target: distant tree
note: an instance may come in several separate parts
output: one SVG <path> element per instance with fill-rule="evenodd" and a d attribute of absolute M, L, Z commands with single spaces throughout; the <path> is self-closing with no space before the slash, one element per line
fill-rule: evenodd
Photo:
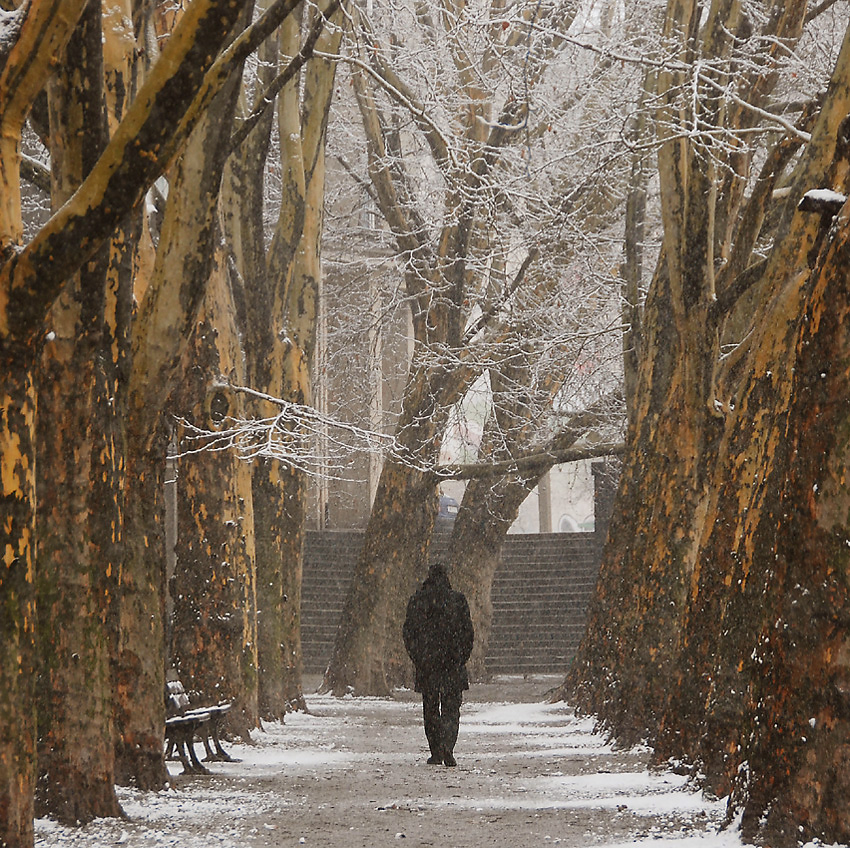
<path fill-rule="evenodd" d="M 527 447 L 528 429 L 539 430 L 539 423 L 528 415 L 530 405 L 528 395 L 519 400 L 516 382 L 503 392 L 497 391 L 499 382 L 518 378 L 521 386 L 523 365 L 517 362 L 513 367 L 503 367 L 490 375 L 494 383 L 494 409 L 485 432 L 477 463 L 449 474 L 470 477 L 451 535 L 448 554 L 453 585 L 467 596 L 475 628 L 476 639 L 468 667 L 472 679 L 482 681 L 490 677 L 485 662 L 489 641 L 492 618 L 491 590 L 505 537 L 518 515 L 521 505 L 547 472 L 561 462 L 611 454 L 620 440 L 623 416 L 620 392 L 609 392 L 586 410 L 570 414 L 562 413 L 556 432 L 549 439 Z M 590 433 L 594 438 L 582 447 L 577 445 Z M 545 408 L 551 409 L 551 397 Z"/>
<path fill-rule="evenodd" d="M 280 31 L 276 53 L 269 46 L 258 74 L 255 104 L 234 137 L 238 145 L 228 167 L 223 204 L 224 225 L 244 307 L 242 330 L 247 366 L 247 384 L 259 392 L 299 405 L 312 403 L 311 375 L 321 281 L 321 244 L 325 184 L 324 161 L 328 116 L 334 91 L 336 63 L 323 57 L 305 61 L 313 51 L 335 56 L 342 38 L 345 18 L 337 1 L 292 17 Z M 301 679 L 300 604 L 302 555 L 306 497 L 302 467 L 259 450 L 253 457 L 253 497 L 256 533 L 260 713 L 265 719 L 281 718 L 289 709 L 305 707 Z M 254 395 L 247 408 L 258 419 L 277 420 L 278 407 Z M 284 443 L 298 438 L 285 420 L 269 437 Z M 272 110 L 267 106 L 277 102 L 277 148 L 270 145 Z M 269 171 L 278 175 L 277 192 L 269 192 Z M 266 215 L 277 217 L 266 233 Z M 270 154 L 277 154 L 279 162 L 269 161 Z"/>
<path fill-rule="evenodd" d="M 433 7 L 426 4 L 391 11 L 376 5 L 368 20 L 358 19 L 359 51 L 349 62 L 366 140 L 367 163 L 348 162 L 392 236 L 399 278 L 385 302 L 409 309 L 412 340 L 405 388 L 394 423 L 395 449 L 384 462 L 353 584 L 347 599 L 323 687 L 336 693 L 381 693 L 407 675 L 399 647 L 397 611 L 423 571 L 437 508 L 437 464 L 450 413 L 478 377 L 510 359 L 514 327 L 529 326 L 528 311 L 541 305 L 538 315 L 544 322 L 560 294 L 569 300 L 564 244 L 581 231 L 580 218 L 598 229 L 612 181 L 601 179 L 612 147 L 598 116 L 588 119 L 601 95 L 584 100 L 579 92 L 589 91 L 568 76 L 567 32 L 579 18 L 579 4 L 565 3 L 531 9 L 519 6 Z M 608 86 L 612 65 L 604 61 L 587 73 L 618 94 L 608 104 L 615 112 L 632 97 L 626 85 Z M 587 142 L 568 166 L 566 151 L 580 137 Z M 615 242 L 606 234 L 600 256 Z M 540 285 L 539 299 L 523 296 Z M 602 24 L 585 21 L 591 31 Z"/>

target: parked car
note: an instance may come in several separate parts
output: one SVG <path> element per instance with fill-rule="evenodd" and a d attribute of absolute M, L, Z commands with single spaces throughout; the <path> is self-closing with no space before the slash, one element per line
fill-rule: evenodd
<path fill-rule="evenodd" d="M 452 497 L 445 495 L 441 495 L 440 499 L 438 517 L 438 521 L 447 521 L 452 522 L 456 519 L 459 508 L 458 502 Z"/>

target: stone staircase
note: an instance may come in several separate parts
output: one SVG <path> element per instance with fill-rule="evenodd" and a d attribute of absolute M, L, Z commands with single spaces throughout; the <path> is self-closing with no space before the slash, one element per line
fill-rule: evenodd
<path fill-rule="evenodd" d="M 594 533 L 509 535 L 503 545 L 501 563 L 496 573 L 492 590 L 493 620 L 486 661 L 491 674 L 540 674 L 565 672 L 584 633 L 586 612 L 594 589 L 599 565 L 599 543 Z"/>
<path fill-rule="evenodd" d="M 331 655 L 334 640 L 344 601 L 364 538 L 363 530 L 341 531 L 308 531 L 305 538 L 302 583 L 301 612 L 301 632 L 304 674 L 323 674 Z"/>
<path fill-rule="evenodd" d="M 498 675 L 564 673 L 584 632 L 586 611 L 595 585 L 600 553 L 599 541 L 595 533 L 508 535 L 503 546 L 501 561 L 493 585 L 493 623 L 487 658 L 488 671 Z M 343 603 L 363 539 L 363 531 L 311 531 L 306 534 L 302 588 L 302 645 L 305 674 L 322 674 L 330 657 Z M 438 531 L 433 542 L 435 553 L 440 554 L 447 544 L 447 533 Z"/>

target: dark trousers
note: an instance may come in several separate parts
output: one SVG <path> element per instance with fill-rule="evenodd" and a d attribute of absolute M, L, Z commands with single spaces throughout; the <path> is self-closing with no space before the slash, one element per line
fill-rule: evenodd
<path fill-rule="evenodd" d="M 455 746 L 459 730 L 460 710 L 462 699 L 462 689 L 436 687 L 423 690 L 423 715 L 425 732 L 432 756 L 441 757 L 445 754 L 452 754 Z"/>

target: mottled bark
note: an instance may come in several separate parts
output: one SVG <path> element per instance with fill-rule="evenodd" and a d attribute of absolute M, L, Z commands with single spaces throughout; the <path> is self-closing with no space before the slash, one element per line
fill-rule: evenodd
<path fill-rule="evenodd" d="M 124 561 L 120 574 L 120 599 L 118 640 L 114 670 L 116 745 L 116 782 L 146 790 L 163 788 L 168 779 L 164 756 L 164 698 L 166 657 L 164 652 L 165 566 L 164 502 L 163 498 L 167 437 L 159 427 L 152 436 L 145 436 L 145 452 L 127 448 L 124 529 Z"/>
<path fill-rule="evenodd" d="M 41 665 L 39 695 L 39 779 L 37 796 L 38 810 L 68 824 L 121 813 L 114 791 L 112 701 L 109 642 L 111 603 L 117 584 L 119 524 L 119 480 L 116 473 L 113 411 L 107 399 L 114 397 L 116 364 L 112 361 L 112 337 L 106 326 L 106 291 L 109 246 L 104 246 L 66 289 L 53 308 L 39 372 L 38 449 L 38 597 Z M 104 148 L 108 137 L 103 109 L 100 4 L 90 1 L 66 50 L 63 65 L 49 89 L 54 208 L 60 206 L 78 187 Z"/>
<path fill-rule="evenodd" d="M 268 126 L 261 122 L 241 148 L 248 158 L 231 166 L 225 226 L 236 237 L 233 244 L 236 267 L 248 283 L 245 287 L 246 318 L 244 332 L 250 386 L 296 403 L 310 403 L 312 396 L 311 374 L 321 280 L 320 249 L 324 195 L 324 152 L 327 122 L 335 77 L 335 63 L 314 59 L 292 76 L 278 94 L 278 119 L 281 142 L 282 198 L 279 218 L 267 256 L 263 245 L 261 173 L 268 147 Z M 262 716 L 281 719 L 288 710 L 305 708 L 301 679 L 300 598 L 306 488 L 302 471 L 279 466 L 278 460 L 260 459 L 255 466 L 253 488 L 258 527 L 257 543 L 259 655 Z M 280 28 L 280 55 L 290 57 L 300 52 L 302 35 L 315 20 L 292 17 Z M 322 30 L 314 47 L 326 53 L 338 52 L 342 29 Z M 253 413 L 260 417 L 276 414 L 276 410 L 257 406 Z M 338 27 L 345 20 L 337 8 L 331 18 Z"/>
<path fill-rule="evenodd" d="M 542 471 L 529 477 L 516 477 L 512 475 L 495 480 L 472 480 L 467 488 L 452 533 L 449 552 L 450 576 L 454 588 L 466 594 L 475 631 L 475 639 L 471 656 L 467 665 L 471 681 L 478 682 L 488 681 L 489 675 L 485 662 L 492 622 L 492 583 L 500 561 L 501 550 L 507 531 L 516 518 L 521 505 L 543 475 Z"/>
<path fill-rule="evenodd" d="M 2 394 L 7 407 L 2 449 L 7 515 L 20 518 L 6 523 L 6 567 L 1 588 L 3 606 L 10 612 L 2 619 L 9 632 L 3 642 L 3 747 L 0 751 L 0 808 L 6 845 L 31 845 L 33 727 L 31 723 L 31 652 L 35 612 L 28 589 L 34 578 L 33 546 L 35 441 L 30 369 L 35 365 L 31 341 L 43 328 L 46 315 L 66 281 L 95 253 L 141 197 L 150 182 L 160 174 L 173 153 L 176 127 L 233 22 L 241 4 L 225 0 L 201 0 L 192 4 L 165 50 L 169 61 L 158 63 L 148 82 L 147 96 L 136 99 L 118 131 L 82 185 L 23 250 L 15 249 L 21 242 L 19 138 L 25 115 L 48 79 L 85 3 L 34 1 L 5 21 L 4 60 L 0 73 L 0 183 L 0 241 L 3 263 L 0 269 L 0 335 L 5 353 Z M 15 731 L 15 739 L 6 739 L 5 728 Z M 161 686 L 152 696 L 161 704 Z"/>
<path fill-rule="evenodd" d="M 247 469 L 232 451 L 186 456 L 178 462 L 177 499 L 178 506 L 177 563 L 171 590 L 174 607 L 172 659 L 185 687 L 203 704 L 228 700 L 235 704 L 227 719 L 232 732 L 246 739 L 257 724 L 256 621 L 256 585 L 254 561 L 253 510 Z M 188 322 L 194 313 L 192 305 L 203 295 L 202 319 L 195 321 L 190 350 L 184 354 L 183 379 L 171 401 L 171 410 L 201 427 L 226 426 L 229 417 L 243 418 L 241 399 L 231 397 L 219 384 L 223 376 L 241 384 L 244 379 L 240 342 L 236 325 L 236 310 L 223 257 L 214 258 L 214 246 L 218 241 L 217 208 L 222 175 L 229 148 L 229 136 L 220 129 L 232 124 L 240 82 L 238 73 L 228 82 L 194 132 L 172 181 L 160 247 L 163 259 L 155 271 L 155 283 L 177 273 L 184 282 Z"/>
<path fill-rule="evenodd" d="M 738 180 L 747 178 L 750 159 L 731 145 L 721 153 L 710 140 L 688 139 L 675 131 L 683 114 L 677 86 L 683 83 L 680 70 L 660 72 L 657 87 L 664 100 L 658 116 L 662 145 L 658 156 L 665 243 L 643 314 L 638 384 L 624 468 L 587 633 L 565 686 L 581 707 L 596 713 L 625 743 L 656 737 L 663 723 L 669 693 L 690 697 L 690 685 L 683 692 L 675 684 L 692 576 L 698 566 L 704 529 L 713 527 L 709 512 L 715 484 L 713 473 L 725 424 L 718 405 L 729 400 L 717 378 L 720 325 L 732 307 L 730 279 L 718 271 L 717 256 L 731 255 L 730 267 L 746 267 L 763 218 L 764 205 L 778 173 L 768 172 L 746 205 Z M 700 30 L 699 4 L 670 2 L 663 32 L 679 49 L 684 69 L 700 49 L 718 60 L 731 56 L 731 34 L 749 26 L 736 4 L 715 4 Z M 726 111 L 710 85 L 692 105 L 699 120 L 709 126 L 750 127 L 754 114 L 739 106 Z M 794 42 L 801 30 L 804 4 L 775 3 L 763 23 L 766 32 Z M 772 48 L 755 59 L 744 90 L 752 103 L 760 104 L 777 81 L 769 58 Z M 712 71 L 718 81 L 727 78 L 718 71 Z M 725 156 L 729 168 L 719 168 Z"/>
<path fill-rule="evenodd" d="M 44 319 L 49 297 L 19 304 L 17 310 L 24 326 L 9 321 L 9 288 L 0 288 L 0 301 L 3 305 L 0 338 L 2 357 L 0 465 L 4 468 L 1 481 L 4 516 L 2 547 L 5 553 L 0 573 L 0 628 L 2 632 L 0 674 L 0 843 L 11 848 L 29 848 L 33 843 L 33 808 L 36 746 L 35 733 L 36 603 L 35 580 L 36 442 L 35 420 L 36 400 L 32 376 L 37 356 L 26 328 Z M 20 137 L 27 113 L 52 71 L 51 63 L 55 53 L 61 53 L 81 14 L 84 2 L 65 3 L 61 9 L 50 3 L 35 2 L 19 12 L 17 20 L 8 19 L 5 61 L 0 73 L 0 246 L 6 263 L 23 234 L 20 200 Z"/>
<path fill-rule="evenodd" d="M 732 809 L 745 808 L 744 829 L 749 836 L 758 835 L 767 811 L 770 839 L 791 844 L 798 825 L 823 834 L 835 830 L 834 812 L 829 813 L 831 790 L 812 788 L 811 780 L 829 787 L 839 774 L 841 730 L 822 737 L 824 748 L 837 758 L 832 765 L 792 735 L 821 709 L 801 667 L 810 662 L 812 675 L 824 674 L 818 692 L 829 691 L 840 668 L 823 669 L 822 655 L 837 652 L 830 634 L 819 628 L 817 608 L 833 590 L 830 569 L 840 574 L 842 555 L 825 537 L 841 536 L 836 522 L 827 535 L 811 514 L 811 497 L 828 500 L 837 493 L 822 495 L 833 463 L 842 461 L 842 426 L 829 403 L 821 410 L 817 386 L 830 378 L 833 356 L 839 371 L 844 353 L 841 334 L 829 331 L 829 322 L 812 317 L 832 310 L 820 304 L 824 296 L 840 310 L 843 297 L 830 287 L 841 287 L 844 250 L 840 237 L 829 247 L 829 221 L 791 206 L 765 271 L 764 290 L 772 295 L 743 362 L 746 378 L 728 421 L 699 558 L 693 580 L 685 646 L 676 693 L 668 707 L 658 753 L 690 761 L 706 775 L 709 787 L 718 792 L 734 791 Z M 821 113 L 797 172 L 791 204 L 813 185 L 830 185 L 847 192 L 848 45 L 846 41 Z M 811 439 L 795 431 L 795 415 L 814 431 L 821 415 L 833 430 L 832 438 Z M 812 274 L 810 269 L 825 239 L 829 248 Z M 837 622 L 841 622 L 841 592 L 834 597 Z"/>
<path fill-rule="evenodd" d="M 4 553 L 0 576 L 0 712 L 0 843 L 13 848 L 31 848 L 34 840 L 33 819 L 33 795 L 35 786 L 36 728 L 35 700 L 36 636 L 35 549 L 35 429 L 36 395 L 30 376 L 35 364 L 34 349 L 3 339 L 0 343 L 0 371 L 4 376 L 0 389 L 0 453 L 3 471 L 0 479 L 3 513 L 6 517 L 0 528 L 0 539 Z"/>
<path fill-rule="evenodd" d="M 120 642 L 116 663 L 116 707 L 118 778 L 121 782 L 134 781 L 142 788 L 159 788 L 167 778 L 163 755 L 165 664 L 164 630 L 163 626 L 165 562 L 162 493 L 154 490 L 164 480 L 166 455 L 160 415 L 203 295 L 211 259 L 215 218 L 215 203 L 226 144 L 218 130 L 215 116 L 225 121 L 239 82 L 234 80 L 200 122 L 179 164 L 162 228 L 155 267 L 145 289 L 136 293 L 141 299 L 133 341 L 132 364 L 128 389 L 127 437 L 127 489 L 125 495 L 125 561 L 121 576 Z M 232 33 L 240 9 L 228 7 L 228 15 L 218 21 L 229 29 L 217 32 L 221 40 Z M 166 43 L 164 53 L 179 45 L 187 18 L 185 14 Z"/>
<path fill-rule="evenodd" d="M 388 607 L 396 606 L 396 622 L 404 615 L 397 611 L 405 605 L 417 581 L 426 575 L 430 539 L 437 513 L 436 480 L 432 473 L 420 472 L 388 461 L 384 465 L 366 533 L 363 550 L 358 559 L 351 589 L 346 597 L 336 636 L 331 660 L 321 688 L 336 695 L 388 695 L 391 684 L 406 681 L 407 666 L 386 667 L 387 643 L 394 635 L 400 639 L 400 625 L 389 634 L 387 626 Z"/>
<path fill-rule="evenodd" d="M 594 713 L 624 741 L 633 744 L 653 734 L 677 653 L 686 596 L 686 573 L 696 549 L 698 513 L 707 484 L 700 463 L 706 459 L 707 444 L 699 444 L 699 425 L 712 426 L 706 407 L 687 403 L 682 365 L 688 353 L 670 318 L 670 295 L 663 270 L 657 275 L 645 312 L 641 370 L 636 401 L 639 426 L 630 438 L 604 554 L 596 595 L 589 611 L 587 630 L 566 681 L 570 695 L 581 708 Z"/>
<path fill-rule="evenodd" d="M 845 483 L 850 464 L 850 420 L 847 413 L 847 387 L 850 376 L 850 305 L 847 268 L 850 261 L 850 218 L 846 209 L 837 218 L 814 272 L 814 288 L 801 325 L 784 448 L 776 463 L 788 473 L 780 494 L 765 500 L 763 543 L 756 551 L 750 580 L 763 588 L 766 609 L 760 616 L 748 686 L 751 695 L 747 717 L 751 733 L 743 738 L 741 755 L 750 764 L 746 773 L 738 773 L 736 799 L 744 805 L 743 828 L 745 837 L 763 837 L 773 845 L 793 846 L 810 839 L 844 845 L 850 838 L 845 802 L 850 784 L 850 525 L 850 504 Z M 850 154 L 845 134 L 843 156 Z"/>
<path fill-rule="evenodd" d="M 264 169 L 267 158 L 274 112 L 269 109 L 247 137 L 228 159 L 223 178 L 220 213 L 236 276 L 242 285 L 240 296 L 243 303 L 242 330 L 246 364 L 247 384 L 254 387 L 270 387 L 269 366 L 274 339 L 270 319 L 271 296 L 266 271 L 263 217 Z M 258 708 L 260 719 L 282 719 L 287 709 L 282 661 L 284 595 L 278 529 L 283 521 L 276 510 L 282 505 L 278 496 L 280 467 L 276 460 L 258 458 L 252 468 L 252 493 L 257 581 Z M 261 64 L 258 69 L 258 82 L 264 90 L 272 80 L 278 51 L 277 37 L 266 41 L 260 51 Z M 239 103 L 242 114 L 250 112 L 250 104 Z M 252 414 L 261 414 L 273 411 L 252 409 Z"/>
<path fill-rule="evenodd" d="M 284 608 L 289 600 L 283 589 L 284 568 L 279 528 L 283 526 L 285 519 L 279 510 L 283 507 L 279 464 L 277 460 L 261 459 L 254 465 L 252 492 L 256 527 L 258 638 L 259 710 L 261 719 L 281 720 L 289 709 L 286 692 L 286 673 L 284 669 Z"/>
<path fill-rule="evenodd" d="M 254 559 L 254 521 L 249 469 L 233 451 L 206 451 L 181 456 L 177 462 L 177 535 L 175 572 L 169 586 L 173 607 L 171 660 L 183 684 L 198 706 L 226 701 L 235 704 L 227 717 L 230 731 L 246 740 L 257 725 L 256 582 Z M 172 398 L 172 406 L 201 429 L 213 431 L 227 426 L 231 417 L 242 418 L 241 399 L 220 386 L 220 374 L 230 374 L 240 383 L 241 351 L 234 325 L 232 301 L 222 269 L 214 269 L 201 320 L 197 323 L 184 379 Z M 193 447 L 191 438 L 184 438 L 179 445 L 185 452 Z"/>
<path fill-rule="evenodd" d="M 829 93 L 797 170 L 791 201 L 761 282 L 765 320 L 760 321 L 751 336 L 741 371 L 746 376 L 727 418 L 692 580 L 680 669 L 666 708 L 658 752 L 700 764 L 716 791 L 726 792 L 735 780 L 740 765 L 752 688 L 761 671 L 752 658 L 762 627 L 773 620 L 770 568 L 760 575 L 753 570 L 760 551 L 773 549 L 771 516 L 783 489 L 788 458 L 786 430 L 795 368 L 794 346 L 811 284 L 812 250 L 822 237 L 824 223 L 817 216 L 796 211 L 794 202 L 813 184 L 846 186 L 846 166 L 843 149 L 843 121 L 849 109 L 846 44 Z"/>

